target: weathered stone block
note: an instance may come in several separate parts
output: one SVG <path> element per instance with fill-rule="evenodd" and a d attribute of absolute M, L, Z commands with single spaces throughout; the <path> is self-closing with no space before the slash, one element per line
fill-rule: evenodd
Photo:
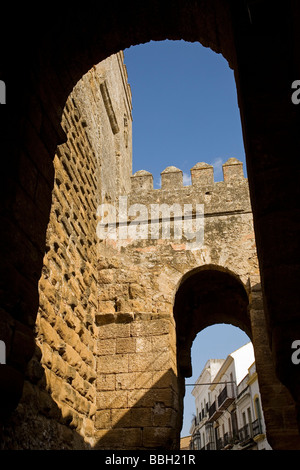
<path fill-rule="evenodd" d="M 123 338 L 130 337 L 130 324 L 122 324 L 112 323 L 107 325 L 99 327 L 99 338 L 102 339 L 107 339 L 120 337 Z"/>
<path fill-rule="evenodd" d="M 112 423 L 111 410 L 100 410 L 96 412 L 95 419 L 95 428 L 98 429 L 109 429 L 112 427 Z"/>
<path fill-rule="evenodd" d="M 130 408 L 123 408 L 119 409 L 113 409 L 111 410 L 112 420 L 112 426 L 118 428 L 130 428 L 131 426 L 131 421 Z"/>
<path fill-rule="evenodd" d="M 126 354 L 119 354 L 117 355 L 101 356 L 98 360 L 98 373 L 102 374 L 102 373 L 106 374 L 113 373 L 128 372 L 128 355 Z"/>
<path fill-rule="evenodd" d="M 116 302 L 108 300 L 110 301 L 99 301 L 98 307 L 100 315 L 102 313 L 115 313 L 115 303 Z"/>
<path fill-rule="evenodd" d="M 168 350 L 160 352 L 160 351 L 153 352 L 137 353 L 133 355 L 130 355 L 129 360 L 129 372 L 138 372 L 160 370 L 165 370 L 170 368 L 170 354 Z"/>
<path fill-rule="evenodd" d="M 111 373 L 106 374 L 102 373 L 98 375 L 97 380 L 97 390 L 100 391 L 115 390 L 116 388 L 116 374 L 112 373 Z M 124 374 L 120 374 L 121 376 Z"/>
<path fill-rule="evenodd" d="M 82 361 L 79 355 L 72 347 L 67 344 L 65 347 L 62 357 L 69 365 L 73 367 L 77 370 L 80 371 L 80 368 L 82 364 Z"/>
<path fill-rule="evenodd" d="M 59 376 L 63 378 L 65 378 L 67 373 L 67 365 L 60 355 L 56 352 L 53 352 L 52 357 L 52 361 L 51 368 L 52 372 Z"/>
<path fill-rule="evenodd" d="M 80 429 L 80 433 L 84 438 L 87 437 L 91 437 L 93 441 L 95 431 L 94 424 L 93 420 L 84 418 L 86 419 L 83 420 L 83 426 L 81 430 Z"/>
<path fill-rule="evenodd" d="M 136 352 L 138 353 L 142 353 L 151 352 L 153 349 L 153 337 L 151 336 L 147 337 L 137 337 L 135 338 L 136 344 Z M 159 338 L 160 340 L 164 337 L 160 336 Z"/>
<path fill-rule="evenodd" d="M 52 355 L 53 353 L 52 349 L 47 343 L 43 343 L 41 346 L 42 356 L 42 362 L 46 367 L 51 368 L 52 364 Z"/>
<path fill-rule="evenodd" d="M 174 428 L 176 427 L 177 411 L 171 408 L 167 408 L 158 403 L 159 404 L 155 404 L 152 410 L 152 425 L 155 426 L 173 427 Z"/>
<path fill-rule="evenodd" d="M 123 390 L 119 391 L 104 391 L 98 392 L 97 397 L 97 404 L 98 410 L 105 410 L 115 408 L 128 408 L 128 392 Z"/>
<path fill-rule="evenodd" d="M 116 450 L 121 449 L 137 449 L 142 447 L 142 432 L 140 429 L 130 428 L 114 428 L 110 430 L 101 430 L 97 431 L 96 436 L 97 443 L 96 444 L 96 449 L 112 449 Z"/>
<path fill-rule="evenodd" d="M 85 384 L 84 383 L 84 379 L 83 381 L 82 376 L 81 378 L 77 372 L 74 379 L 72 382 L 72 387 L 78 392 L 82 395 L 85 394 L 86 390 Z"/>
<path fill-rule="evenodd" d="M 123 353 L 121 354 L 130 353 L 135 353 L 136 349 L 136 339 L 131 337 L 129 338 L 117 338 L 116 341 L 116 353 L 118 354 Z"/>
<path fill-rule="evenodd" d="M 143 430 L 143 444 L 145 448 L 162 449 L 168 448 L 173 441 L 174 443 L 175 434 L 175 430 L 170 427 L 160 427 L 154 426 L 156 427 L 145 427 Z"/>
<path fill-rule="evenodd" d="M 136 374 L 132 372 L 129 372 L 125 373 L 119 373 L 115 374 L 115 384 L 116 390 L 121 390 L 119 389 L 127 390 L 134 389 L 136 388 L 135 384 L 136 378 Z"/>
<path fill-rule="evenodd" d="M 157 319 L 157 320 L 153 317 L 146 321 L 136 321 L 132 323 L 131 327 L 130 332 L 132 336 L 144 337 L 154 335 L 161 335 L 169 333 L 170 324 L 168 320 L 162 319 Z"/>
<path fill-rule="evenodd" d="M 65 348 L 65 344 L 53 327 L 43 318 L 40 318 L 39 327 L 40 334 L 44 337 L 44 339 L 54 350 L 59 352 L 60 351 L 64 348 Z"/>
<path fill-rule="evenodd" d="M 238 180 L 240 180 L 244 178 L 243 170 L 243 166 L 242 162 L 241 162 L 235 158 L 229 158 L 225 164 L 223 164 L 223 168 L 224 182 L 232 182 Z"/>
<path fill-rule="evenodd" d="M 214 183 L 214 171 L 213 166 L 207 164 L 203 162 L 199 163 L 197 163 L 191 170 L 191 175 L 192 185 L 196 187 L 198 186 L 203 187 L 212 186 Z"/>
<path fill-rule="evenodd" d="M 114 269 L 101 269 L 98 274 L 98 279 L 100 283 L 106 284 L 110 284 L 114 283 L 115 279 L 116 273 Z"/>
<path fill-rule="evenodd" d="M 132 176 L 131 177 L 131 191 L 145 191 L 153 189 L 153 175 L 147 171 L 143 170 L 141 170 L 137 172 Z"/>
<path fill-rule="evenodd" d="M 117 353 L 116 352 L 116 343 L 117 339 L 113 338 L 109 338 L 111 339 L 102 339 L 98 340 L 98 355 L 100 356 L 104 356 Z"/>
<path fill-rule="evenodd" d="M 131 299 L 140 298 L 145 299 L 146 297 L 146 291 L 145 287 L 135 283 L 129 285 L 129 295 Z"/>
<path fill-rule="evenodd" d="M 183 185 L 183 175 L 182 171 L 177 168 L 173 166 L 169 166 L 165 170 L 161 172 L 161 189 L 164 190 L 176 188 L 181 188 Z"/>
<path fill-rule="evenodd" d="M 127 430 L 124 435 L 124 448 L 133 449 L 137 449 L 142 447 L 142 430 L 139 428 L 134 428 L 134 427 Z"/>

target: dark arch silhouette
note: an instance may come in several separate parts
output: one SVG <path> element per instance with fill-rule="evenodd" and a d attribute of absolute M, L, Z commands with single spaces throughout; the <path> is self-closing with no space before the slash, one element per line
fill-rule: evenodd
<path fill-rule="evenodd" d="M 278 376 L 290 391 L 298 408 L 300 404 L 300 382 L 298 369 L 291 363 L 291 344 L 300 334 L 299 268 L 300 264 L 299 241 L 299 109 L 291 102 L 291 84 L 300 74 L 299 50 L 294 45 L 299 43 L 300 6 L 295 2 L 247 1 L 225 0 L 189 1 L 132 0 L 125 2 L 92 2 L 84 6 L 74 4 L 71 9 L 61 4 L 57 9 L 53 3 L 45 13 L 27 4 L 18 7 L 18 16 L 13 7 L 2 8 L 3 17 L 13 31 L 13 42 L 9 43 L 6 27 L 1 29 L 1 43 L 6 45 L 1 58 L 1 78 L 6 84 L 7 96 L 6 105 L 1 107 L 1 154 L 5 156 L 3 167 L 3 200 L 0 226 L 5 228 L 1 233 L 1 326 L 7 345 L 8 363 L 0 375 L 2 416 L 7 415 L 16 405 L 21 395 L 25 368 L 33 352 L 33 328 L 38 306 L 38 281 L 40 277 L 54 176 L 52 161 L 57 145 L 64 141 L 65 136 L 60 126 L 61 113 L 69 93 L 80 78 L 96 63 L 121 49 L 151 40 L 180 39 L 199 42 L 224 56 L 234 70 L 241 114 L 258 254 L 262 278 L 268 343 Z M 23 192 L 30 193 L 32 180 L 24 178 L 20 157 L 34 164 L 43 183 L 42 199 L 20 206 Z M 29 240 L 29 248 L 24 251 L 24 242 Z"/>
<path fill-rule="evenodd" d="M 185 275 L 176 293 L 174 305 L 174 316 L 176 324 L 177 340 L 177 350 L 179 369 L 180 373 L 185 377 L 189 377 L 192 375 L 190 355 L 191 347 L 196 335 L 206 327 L 219 323 L 227 323 L 240 328 L 251 338 L 251 324 L 248 309 L 249 301 L 247 292 L 241 281 L 229 271 L 215 266 L 210 265 L 195 269 Z"/>

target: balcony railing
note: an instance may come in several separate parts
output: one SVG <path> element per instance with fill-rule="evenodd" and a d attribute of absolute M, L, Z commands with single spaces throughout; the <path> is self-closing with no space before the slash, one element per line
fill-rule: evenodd
<path fill-rule="evenodd" d="M 208 418 L 208 422 L 211 422 L 216 420 L 221 416 L 222 412 L 221 410 L 217 409 L 216 402 L 215 400 L 209 408 L 208 413 L 209 417 Z"/>
<path fill-rule="evenodd" d="M 211 441 L 201 448 L 201 450 L 216 450 L 228 449 L 232 448 L 235 444 L 239 444 L 242 446 L 255 444 L 252 438 L 257 435 L 262 433 L 262 428 L 260 419 L 255 421 L 249 424 L 249 423 L 244 426 L 238 431 L 238 436 L 236 433 L 232 434 L 230 432 L 226 432 L 222 438 L 218 438 L 216 442 Z M 211 416 L 213 417 L 217 411 L 215 401 L 210 408 Z M 207 422 L 207 426 L 214 426 L 208 422 Z"/>
<path fill-rule="evenodd" d="M 206 444 L 205 449 L 206 450 L 216 450 L 216 446 L 214 442 L 210 442 Z"/>
<path fill-rule="evenodd" d="M 222 438 L 218 438 L 217 441 L 216 447 L 218 451 L 219 450 L 220 450 L 224 448 L 223 438 L 222 440 Z"/>
<path fill-rule="evenodd" d="M 250 428 L 249 424 L 245 424 L 240 430 L 239 428 L 239 440 L 242 442 L 246 441 L 251 438 L 251 435 Z"/>
<path fill-rule="evenodd" d="M 202 409 L 200 413 L 199 414 L 199 420 L 202 421 L 206 416 L 208 412 L 208 405 L 206 405 L 206 407 Z"/>
<path fill-rule="evenodd" d="M 227 432 L 227 433 L 224 434 L 224 439 L 223 437 L 224 443 L 224 447 L 231 443 L 232 443 L 232 441 L 233 439 L 231 434 Z"/>
<path fill-rule="evenodd" d="M 218 406 L 220 410 L 224 410 L 233 402 L 235 398 L 235 394 L 234 391 L 232 387 L 230 387 L 226 384 L 225 386 L 218 396 Z"/>
<path fill-rule="evenodd" d="M 230 448 L 235 444 L 238 442 L 238 437 L 229 432 L 226 432 L 223 437 L 218 439 L 217 442 L 217 450 L 225 449 L 226 448 Z"/>
<path fill-rule="evenodd" d="M 208 410 L 208 421 L 211 422 L 217 420 L 221 415 L 223 411 L 227 409 L 230 404 L 235 400 L 235 394 L 232 388 L 233 387 L 230 387 L 226 384 L 225 386 L 218 396 L 217 400 L 212 403 Z"/>
<path fill-rule="evenodd" d="M 211 416 L 215 413 L 216 409 L 216 402 L 214 401 L 210 407 L 209 410 L 209 416 L 211 419 Z"/>
<path fill-rule="evenodd" d="M 252 424 L 253 437 L 263 433 L 261 422 L 259 419 L 256 419 Z"/>

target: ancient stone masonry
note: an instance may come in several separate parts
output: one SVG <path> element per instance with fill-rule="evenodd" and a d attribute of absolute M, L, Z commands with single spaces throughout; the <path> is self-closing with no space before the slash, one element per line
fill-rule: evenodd
<path fill-rule="evenodd" d="M 244 285 L 259 283 L 259 276 L 247 182 L 244 176 L 241 162 L 231 157 L 223 167 L 224 181 L 214 183 L 213 167 L 200 162 L 191 169 L 192 186 L 183 186 L 182 171 L 174 167 L 166 168 L 161 175 L 161 189 L 153 189 L 152 175 L 146 171 L 139 171 L 131 177 L 131 191 L 128 195 L 128 209 L 138 203 L 151 211 L 152 205 L 191 204 L 194 208 L 196 203 L 204 205 L 204 239 L 199 249 L 189 250 L 184 232 L 180 240 L 175 238 L 171 226 L 170 237 L 162 238 L 162 231 L 157 239 L 151 239 L 150 228 L 147 238 L 107 239 L 101 241 L 103 259 L 98 265 L 101 287 L 97 320 L 100 334 L 99 349 L 99 372 L 102 372 L 97 395 L 101 409 L 98 413 L 96 423 L 98 443 L 99 448 L 109 445 L 128 447 L 130 442 L 133 447 L 160 447 L 162 434 L 166 446 L 178 445 L 178 429 L 180 422 L 182 397 L 178 384 L 178 361 L 184 360 L 177 351 L 180 340 L 176 336 L 176 325 L 173 313 L 175 294 L 185 275 L 200 267 L 217 269 L 234 273 Z M 131 415 L 139 410 L 140 420 L 136 423 Z M 150 225 L 150 217 L 139 222 L 141 226 Z M 134 216 L 126 220 L 128 227 L 134 222 Z M 160 428 L 157 424 L 156 411 L 159 410 Z M 160 219 L 160 231 L 165 220 Z"/>
<path fill-rule="evenodd" d="M 147 226 L 146 237 L 106 239 L 99 241 L 103 251 L 107 249 L 114 250 L 119 265 L 123 259 L 128 260 L 133 270 L 142 267 L 144 274 L 138 281 L 140 288 L 131 288 L 132 293 L 125 305 L 123 294 L 113 302 L 116 293 L 112 292 L 108 301 L 108 294 L 111 281 L 116 279 L 116 269 L 113 265 L 108 269 L 100 264 L 100 281 L 107 294 L 100 296 L 99 312 L 131 311 L 142 309 L 157 313 L 162 310 L 172 311 L 175 292 L 182 276 L 188 271 L 198 266 L 207 265 L 216 265 L 230 270 L 238 274 L 246 285 L 250 276 L 256 284 L 259 277 L 247 180 L 243 175 L 242 163 L 232 157 L 223 167 L 225 176 L 224 181 L 213 183 L 213 167 L 203 163 L 198 163 L 191 169 L 192 185 L 183 187 L 182 171 L 174 167 L 169 167 L 162 172 L 161 189 L 153 189 L 152 176 L 149 172 L 139 171 L 131 177 L 131 189 L 127 201 L 128 210 L 136 205 L 143 205 L 149 218 L 129 216 L 126 222 L 128 229 L 138 218 L 140 227 Z M 158 213 L 159 218 L 151 220 L 150 215 L 153 207 L 162 209 L 165 203 L 172 209 L 175 203 L 182 207 L 186 204 L 194 210 L 196 205 L 204 206 L 203 235 L 198 249 L 191 250 L 183 230 L 181 239 L 176 238 L 173 233 L 174 213 L 170 212 L 170 236 L 161 236 L 164 220 Z M 159 236 L 151 238 L 151 221 L 155 229 L 159 224 Z M 153 298 L 150 294 L 151 290 L 158 292 Z M 142 296 L 143 304 L 137 301 Z"/>
<path fill-rule="evenodd" d="M 230 323 L 243 329 L 253 341 L 262 394 L 264 409 L 270 431 L 269 437 L 279 437 L 283 420 L 290 439 L 295 439 L 296 433 L 291 429 L 293 404 L 290 397 L 275 377 L 267 342 L 252 216 L 247 180 L 244 176 L 242 163 L 231 157 L 223 166 L 224 181 L 214 182 L 213 167 L 205 163 L 197 163 L 191 170 L 191 185 L 184 187 L 182 171 L 174 167 L 167 167 L 161 174 L 161 189 L 153 189 L 153 176 L 146 170 L 137 171 L 131 178 L 131 191 L 126 196 L 126 207 L 116 200 L 116 222 L 110 225 L 109 236 L 100 240 L 99 279 L 100 286 L 99 308 L 96 320 L 99 330 L 99 359 L 95 432 L 97 448 L 178 448 L 179 431 L 181 427 L 184 378 L 191 375 L 191 345 L 197 333 L 207 326 L 216 323 Z M 177 237 L 174 225 L 177 217 L 184 214 L 183 206 L 187 205 L 194 218 L 196 204 L 203 206 L 200 245 L 191 248 L 183 230 Z M 153 237 L 151 211 L 167 207 L 172 211 L 155 212 Z M 163 219 L 170 214 L 169 223 Z M 270 393 L 272 387 L 276 393 Z"/>
<path fill-rule="evenodd" d="M 39 289 L 39 307 L 35 327 L 35 352 L 28 365 L 22 400 L 3 428 L 2 448 L 10 449 L 178 449 L 183 410 L 184 380 L 191 375 L 190 347 L 198 331 L 214 323 L 231 323 L 243 329 L 253 341 L 269 443 L 296 439 L 293 400 L 275 376 L 268 345 L 248 184 L 240 160 L 231 157 L 223 166 L 223 181 L 214 182 L 213 167 L 205 163 L 196 163 L 191 170 L 191 185 L 183 186 L 182 170 L 171 166 L 161 172 L 161 189 L 154 189 L 152 174 L 143 169 L 132 175 L 132 134 L 131 93 L 121 51 L 90 69 L 73 89 L 64 108 L 61 125 L 66 136 L 66 142 L 58 146 L 54 159 L 54 187 Z"/>
<path fill-rule="evenodd" d="M 67 137 L 66 143 L 58 147 L 54 160 L 55 177 L 50 218 L 48 226 L 42 274 L 39 284 L 39 309 L 35 326 L 36 340 L 36 351 L 29 364 L 22 399 L 13 417 L 16 426 L 9 424 L 5 431 L 5 447 L 10 448 L 85 448 L 93 445 L 96 406 L 97 349 L 98 329 L 95 320 L 98 310 L 99 284 L 97 266 L 99 242 L 96 233 L 96 212 L 98 204 L 116 197 L 119 191 L 126 191 L 131 171 L 131 97 L 122 52 L 93 67 L 81 80 L 68 98 L 62 118 L 62 125 Z M 113 112 L 114 124 L 111 117 Z"/>

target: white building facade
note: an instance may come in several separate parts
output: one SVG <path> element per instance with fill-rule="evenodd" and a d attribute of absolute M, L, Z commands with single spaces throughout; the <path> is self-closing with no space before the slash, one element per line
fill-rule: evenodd
<path fill-rule="evenodd" d="M 254 353 L 252 343 L 250 342 L 232 353 L 225 359 L 212 359 L 207 362 L 194 387 L 192 393 L 195 398 L 196 414 L 191 426 L 190 432 L 192 436 L 191 441 L 191 448 L 195 450 L 243 450 L 247 449 L 256 450 L 272 450 L 266 439 L 264 421 L 255 364 Z"/>

